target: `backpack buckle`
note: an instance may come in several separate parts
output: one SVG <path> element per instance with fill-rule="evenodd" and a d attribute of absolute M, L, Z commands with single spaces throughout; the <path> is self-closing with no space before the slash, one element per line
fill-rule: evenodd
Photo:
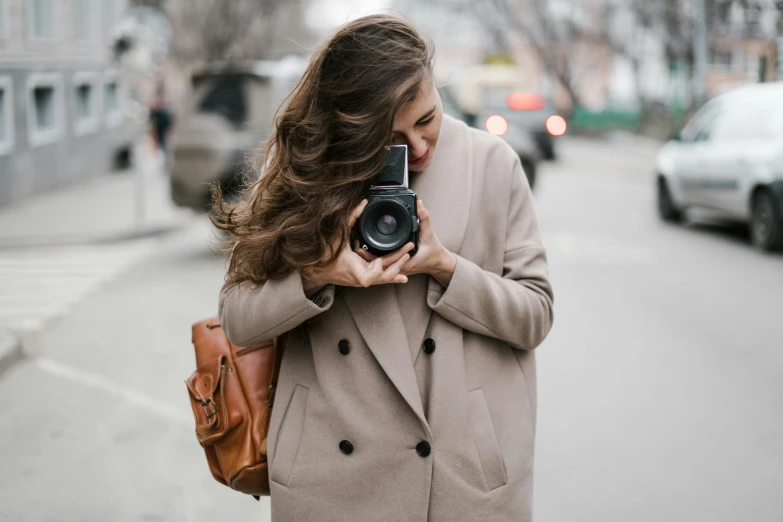
<path fill-rule="evenodd" d="M 202 401 L 202 405 L 206 414 L 207 419 L 209 419 L 213 416 L 217 414 L 217 409 L 216 404 L 212 398 L 208 397 Z"/>

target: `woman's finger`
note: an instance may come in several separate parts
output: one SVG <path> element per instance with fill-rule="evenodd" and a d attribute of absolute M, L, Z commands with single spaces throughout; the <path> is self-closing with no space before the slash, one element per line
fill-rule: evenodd
<path fill-rule="evenodd" d="M 353 251 L 367 262 L 371 262 L 377 257 L 372 254 L 367 251 L 366 251 L 361 248 L 357 248 Z"/>
<path fill-rule="evenodd" d="M 353 251 L 348 251 L 344 256 L 345 259 L 344 268 L 345 275 L 350 278 L 349 282 L 351 286 L 355 286 L 359 285 L 361 279 L 367 270 L 370 263 Z"/>
<path fill-rule="evenodd" d="M 399 260 L 403 256 L 407 254 L 414 246 L 412 242 L 408 242 L 396 251 L 392 252 L 381 257 L 384 268 L 387 268 Z"/>
<path fill-rule="evenodd" d="M 381 260 L 379 257 L 366 265 L 366 269 L 360 277 L 358 283 L 364 287 L 368 287 L 376 283 L 382 276 L 384 272 Z"/>
<path fill-rule="evenodd" d="M 428 211 L 424 205 L 423 200 L 419 199 L 417 201 L 417 216 L 421 222 L 429 221 L 430 215 Z"/>
<path fill-rule="evenodd" d="M 399 259 L 385 270 L 383 272 L 379 280 L 380 283 L 392 283 L 399 274 L 400 276 L 400 271 L 405 263 L 410 259 L 410 255 L 406 253 Z"/>
<path fill-rule="evenodd" d="M 367 204 L 367 200 L 365 198 L 358 206 L 353 209 L 349 217 L 349 228 L 354 226 L 355 223 L 361 215 L 365 208 Z"/>
<path fill-rule="evenodd" d="M 426 208 L 425 208 L 422 200 L 418 198 L 417 203 L 417 215 L 420 221 L 420 236 L 429 234 L 431 232 L 431 228 L 430 215 Z"/>
<path fill-rule="evenodd" d="M 352 251 L 345 256 L 345 275 L 347 278 L 347 286 L 370 286 L 383 272 L 383 268 L 379 257 L 369 263 L 362 258 L 356 253 Z"/>

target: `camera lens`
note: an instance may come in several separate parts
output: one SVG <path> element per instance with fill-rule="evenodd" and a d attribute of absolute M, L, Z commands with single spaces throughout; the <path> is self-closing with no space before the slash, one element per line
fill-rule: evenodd
<path fill-rule="evenodd" d="M 396 219 L 392 216 L 387 214 L 380 217 L 376 223 L 376 227 L 379 232 L 384 235 L 392 235 L 396 231 L 397 227 L 397 223 Z"/>
<path fill-rule="evenodd" d="M 409 209 L 403 201 L 393 197 L 376 199 L 368 204 L 358 222 L 358 230 L 361 241 L 366 244 L 370 252 L 377 255 L 382 255 L 393 251 L 403 246 L 410 238 L 414 227 L 413 218 Z"/>

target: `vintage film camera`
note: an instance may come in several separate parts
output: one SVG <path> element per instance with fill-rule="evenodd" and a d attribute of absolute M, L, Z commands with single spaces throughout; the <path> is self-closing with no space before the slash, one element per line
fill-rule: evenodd
<path fill-rule="evenodd" d="M 417 195 L 408 186 L 408 162 L 406 145 L 391 146 L 389 156 L 385 166 L 374 181 L 366 197 L 368 203 L 357 223 L 359 243 L 361 248 L 375 255 L 381 256 L 401 248 L 408 242 L 413 242 L 414 248 L 409 252 L 412 257 L 418 250 L 419 230 L 419 219 L 417 215 Z"/>

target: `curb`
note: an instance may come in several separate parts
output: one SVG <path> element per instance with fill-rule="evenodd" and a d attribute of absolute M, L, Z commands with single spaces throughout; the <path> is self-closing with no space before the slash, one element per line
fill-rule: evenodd
<path fill-rule="evenodd" d="M 9 331 L 0 328 L 0 377 L 6 371 L 15 363 L 23 358 L 22 344 L 20 340 Z"/>

